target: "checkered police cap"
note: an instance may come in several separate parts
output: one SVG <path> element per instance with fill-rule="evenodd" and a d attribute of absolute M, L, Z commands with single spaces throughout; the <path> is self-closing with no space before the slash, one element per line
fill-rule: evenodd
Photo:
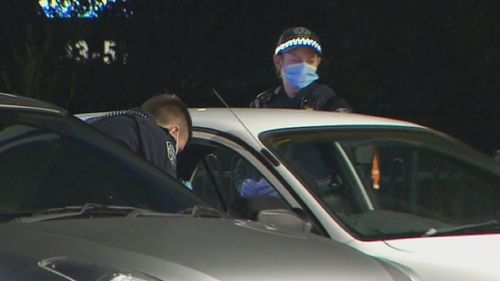
<path fill-rule="evenodd" d="M 311 48 L 321 55 L 322 49 L 317 36 L 310 30 L 304 27 L 294 27 L 288 29 L 283 32 L 279 38 L 277 46 L 274 53 L 276 55 L 286 52 L 298 47 L 307 47 Z"/>

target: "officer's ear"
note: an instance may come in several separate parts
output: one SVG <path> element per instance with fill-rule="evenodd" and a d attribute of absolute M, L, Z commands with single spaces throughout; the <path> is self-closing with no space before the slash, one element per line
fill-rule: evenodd
<path fill-rule="evenodd" d="M 274 55 L 273 58 L 274 65 L 275 65 L 276 72 L 279 76 L 281 74 L 281 70 L 284 64 L 282 55 Z"/>
<path fill-rule="evenodd" d="M 170 133 L 176 134 L 175 133 L 179 132 L 179 126 L 177 124 L 173 123 L 164 123 L 157 119 L 157 125 L 162 128 L 166 130 Z"/>
<path fill-rule="evenodd" d="M 176 124 L 172 124 L 168 126 L 168 129 L 170 133 L 174 135 L 179 133 L 180 129 L 178 125 Z"/>

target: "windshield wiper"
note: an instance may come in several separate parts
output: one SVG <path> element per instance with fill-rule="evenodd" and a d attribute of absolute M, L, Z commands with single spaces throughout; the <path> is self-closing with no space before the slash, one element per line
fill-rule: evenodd
<path fill-rule="evenodd" d="M 492 220 L 488 221 L 479 223 L 462 225 L 458 226 L 443 228 L 439 229 L 431 228 L 426 231 L 421 237 L 426 237 L 437 236 L 442 235 L 468 232 L 478 230 L 484 230 L 495 229 L 500 229 L 500 223 L 496 220 Z"/>
<path fill-rule="evenodd" d="M 87 203 L 80 206 L 69 206 L 58 208 L 53 208 L 40 211 L 31 214 L 31 216 L 18 217 L 12 220 L 15 222 L 27 223 L 68 218 L 86 216 L 90 217 L 113 216 L 126 216 L 130 217 L 149 216 L 172 216 L 173 214 L 157 212 L 146 209 L 128 206 L 118 206 L 94 203 Z"/>
<path fill-rule="evenodd" d="M 200 205 L 194 205 L 193 207 L 180 211 L 179 214 L 186 214 L 190 215 L 194 217 L 213 218 L 221 218 L 226 217 L 222 212 L 214 208 L 206 206 Z"/>

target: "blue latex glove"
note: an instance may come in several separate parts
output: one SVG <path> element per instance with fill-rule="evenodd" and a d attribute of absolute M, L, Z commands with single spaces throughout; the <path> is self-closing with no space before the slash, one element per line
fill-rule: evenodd
<path fill-rule="evenodd" d="M 192 183 L 189 181 L 182 181 L 182 182 L 188 189 L 193 190 Z"/>
<path fill-rule="evenodd" d="M 246 179 L 242 184 L 241 192 L 240 193 L 242 197 L 261 196 L 270 196 L 279 197 L 279 194 L 277 192 L 265 179 L 261 178 L 258 182 L 252 179 Z"/>

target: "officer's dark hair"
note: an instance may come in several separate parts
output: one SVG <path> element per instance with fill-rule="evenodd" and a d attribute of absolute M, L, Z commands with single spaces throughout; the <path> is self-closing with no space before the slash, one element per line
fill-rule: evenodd
<path fill-rule="evenodd" d="M 179 126 L 184 126 L 187 130 L 187 142 L 191 141 L 192 135 L 192 120 L 187 107 L 185 103 L 177 96 L 172 94 L 160 94 L 152 97 L 146 100 L 141 106 L 142 109 L 150 113 L 162 124 L 169 124 L 173 122 L 178 123 Z"/>

